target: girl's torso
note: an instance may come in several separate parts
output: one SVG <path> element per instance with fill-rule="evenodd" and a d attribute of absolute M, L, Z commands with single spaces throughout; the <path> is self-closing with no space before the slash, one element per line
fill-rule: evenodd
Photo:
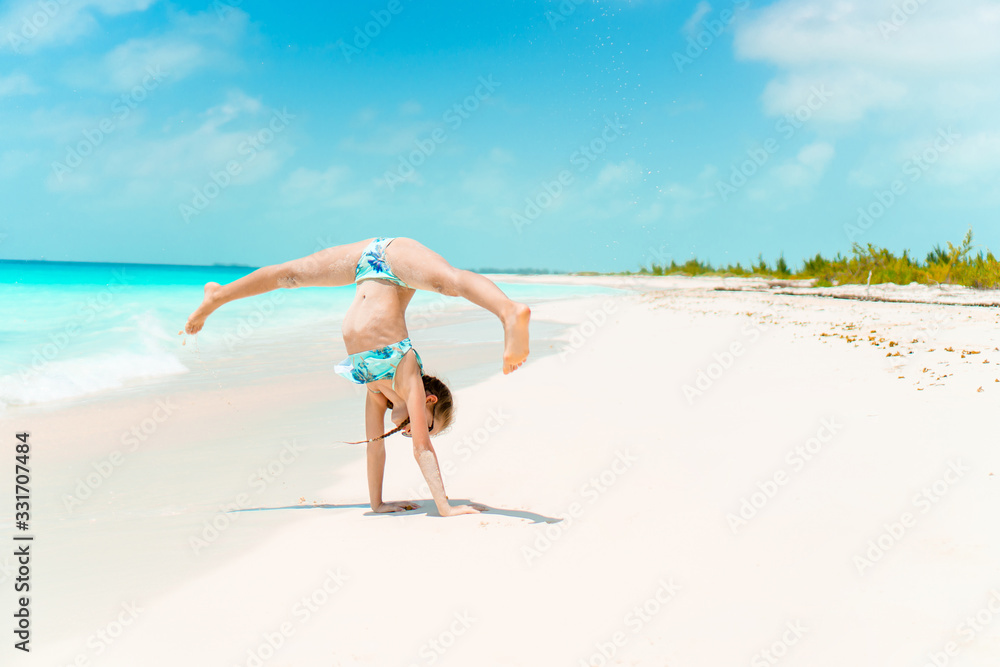
<path fill-rule="evenodd" d="M 413 288 L 380 278 L 363 277 L 362 281 L 356 283 L 356 294 L 342 321 L 342 335 L 348 354 L 356 354 L 395 344 L 409 337 L 405 322 L 405 311 L 415 292 Z M 394 377 L 378 380 L 367 384 L 368 389 L 380 392 L 393 402 L 392 420 L 397 426 L 408 416 L 404 398 L 395 391 Z M 388 248 L 389 244 L 385 244 L 373 263 L 368 262 L 370 245 L 359 251 L 355 266 L 356 278 L 359 272 L 356 266 L 364 260 L 367 265 L 361 273 L 370 276 L 372 267 L 376 269 L 375 273 L 388 272 L 393 280 L 400 280 L 392 271 Z M 421 373 L 412 353 L 407 355 L 398 363 L 413 373 Z"/>
<path fill-rule="evenodd" d="M 401 287 L 383 280 L 366 280 L 357 284 L 355 297 L 342 322 L 342 336 L 348 353 L 353 354 L 396 343 L 408 337 L 405 321 L 405 311 L 416 290 Z"/>

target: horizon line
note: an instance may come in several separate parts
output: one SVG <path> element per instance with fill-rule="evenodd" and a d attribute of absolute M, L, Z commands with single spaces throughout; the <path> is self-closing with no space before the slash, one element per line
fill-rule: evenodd
<path fill-rule="evenodd" d="M 0 263 L 84 265 L 129 266 L 148 266 L 158 267 L 214 269 L 225 268 L 256 270 L 263 267 L 234 263 L 215 263 L 206 265 L 196 264 L 155 263 L 116 261 L 57 260 L 56 260 L 0 258 Z M 488 267 L 483 269 L 468 269 L 477 273 L 522 275 L 526 274 L 553 275 L 569 275 L 580 271 L 557 271 L 549 269 L 528 267 L 501 269 L 493 267 Z"/>

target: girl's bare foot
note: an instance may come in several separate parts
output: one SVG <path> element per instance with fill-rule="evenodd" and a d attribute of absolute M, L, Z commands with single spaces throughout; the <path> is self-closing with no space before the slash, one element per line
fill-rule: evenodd
<path fill-rule="evenodd" d="M 503 373 L 508 374 L 521 366 L 529 354 L 529 330 L 530 308 L 524 304 L 515 302 L 509 313 L 504 319 L 504 325 L 505 341 L 503 359 Z"/>
<path fill-rule="evenodd" d="M 189 334 L 197 334 L 202 328 L 205 320 L 217 307 L 214 298 L 217 292 L 221 287 L 220 283 L 210 282 L 205 285 L 204 292 L 204 299 L 202 303 L 189 318 L 185 327 L 185 332 Z"/>
<path fill-rule="evenodd" d="M 445 517 L 469 514 L 479 513 L 485 510 L 482 506 L 471 504 L 469 505 L 462 505 L 450 506 L 440 515 Z"/>

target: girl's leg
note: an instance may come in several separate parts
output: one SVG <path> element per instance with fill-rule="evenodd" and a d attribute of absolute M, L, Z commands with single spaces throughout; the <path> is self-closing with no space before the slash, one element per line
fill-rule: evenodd
<path fill-rule="evenodd" d="M 512 301 L 489 279 L 476 273 L 455 268 L 439 255 L 416 241 L 406 238 L 396 238 L 386 249 L 387 260 L 393 272 L 402 280 L 414 288 L 437 292 L 449 296 L 460 296 L 496 315 L 502 322 L 505 334 L 505 345 L 502 371 L 506 374 L 520 367 L 529 354 L 528 328 L 531 310 L 524 304 Z"/>
<path fill-rule="evenodd" d="M 308 256 L 281 264 L 263 267 L 231 283 L 223 285 L 213 282 L 206 283 L 203 302 L 188 320 L 185 331 L 190 334 L 197 333 L 202 327 L 206 318 L 219 307 L 228 302 L 268 292 L 276 289 L 311 286 L 339 286 L 353 283 L 357 263 L 368 240 L 355 243 L 328 248 Z"/>

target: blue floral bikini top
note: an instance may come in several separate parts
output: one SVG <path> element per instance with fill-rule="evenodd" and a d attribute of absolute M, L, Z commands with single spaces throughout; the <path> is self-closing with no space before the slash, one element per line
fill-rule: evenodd
<path fill-rule="evenodd" d="M 413 289 L 398 277 L 392 270 L 386 257 L 386 248 L 395 238 L 380 238 L 373 239 L 361 254 L 356 269 L 355 283 L 372 279 L 382 279 L 409 289 Z"/>

